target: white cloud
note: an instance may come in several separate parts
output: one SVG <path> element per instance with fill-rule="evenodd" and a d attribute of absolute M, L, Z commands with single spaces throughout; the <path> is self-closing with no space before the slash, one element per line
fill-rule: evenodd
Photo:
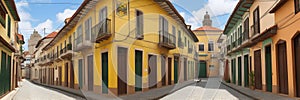
<path fill-rule="evenodd" d="M 205 6 L 199 9 L 200 10 L 191 11 L 189 15 L 185 13 L 180 13 L 185 19 L 186 23 L 192 25 L 192 29 L 194 29 L 202 25 L 202 21 L 204 18 L 205 13 L 206 15 L 206 11 L 208 11 L 212 19 L 214 17 L 223 15 L 232 13 L 232 12 L 238 1 L 239 0 L 208 0 L 208 2 L 204 5 Z M 213 19 L 213 24 L 217 23 L 221 23 L 217 20 Z"/>
<path fill-rule="evenodd" d="M 222 15 L 231 13 L 234 8 L 235 7 L 237 2 L 239 1 L 237 0 L 208 0 L 208 3 L 202 8 L 196 11 L 192 11 L 193 15 L 197 16 L 197 18 L 201 19 L 199 20 L 203 19 L 203 17 L 206 11 L 208 11 L 210 13 L 211 17 L 219 16 Z"/>
<path fill-rule="evenodd" d="M 50 33 L 54 31 L 53 26 L 53 21 L 49 19 L 47 19 L 47 20 L 39 24 L 35 27 L 33 28 L 36 29 L 38 32 L 43 32 L 45 27 L 46 30 L 46 33 Z M 39 33 L 41 34 L 43 33 Z"/>
<path fill-rule="evenodd" d="M 72 16 L 75 12 L 77 10 L 65 9 L 64 12 L 60 12 L 56 15 L 57 21 L 62 22 L 67 18 Z"/>

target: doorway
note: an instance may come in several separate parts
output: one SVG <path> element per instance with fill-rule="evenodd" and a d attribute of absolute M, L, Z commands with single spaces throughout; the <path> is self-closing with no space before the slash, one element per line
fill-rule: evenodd
<path fill-rule="evenodd" d="M 242 61 L 241 57 L 238 57 L 238 85 L 241 86 L 242 82 L 242 67 L 241 69 L 242 65 Z"/>
<path fill-rule="evenodd" d="M 164 56 L 161 56 L 161 75 L 162 79 L 161 80 L 162 86 L 165 86 L 166 84 L 166 61 Z"/>
<path fill-rule="evenodd" d="M 279 87 L 279 93 L 288 94 L 288 79 L 287 81 L 288 77 L 287 64 L 286 42 L 284 41 L 280 42 L 282 43 L 277 44 L 277 66 Z"/>
<path fill-rule="evenodd" d="M 87 62 L 88 66 L 88 91 L 93 91 L 93 86 L 94 85 L 93 81 L 94 83 L 93 78 L 93 66 L 94 68 L 93 59 L 93 55 L 91 55 L 87 57 L 87 60 L 88 64 Z"/>
<path fill-rule="evenodd" d="M 244 86 L 247 87 L 249 86 L 249 62 L 248 57 L 250 56 L 246 55 L 244 57 Z"/>
<path fill-rule="evenodd" d="M 236 59 L 232 59 L 231 63 L 232 75 L 232 83 L 236 84 Z"/>
<path fill-rule="evenodd" d="M 127 51 L 128 52 L 127 48 L 119 47 L 118 48 L 118 55 L 117 53 L 118 60 L 117 58 L 118 66 L 118 95 L 128 94 L 127 93 L 127 60 L 128 62 L 127 57 L 128 59 L 127 55 Z"/>
<path fill-rule="evenodd" d="M 295 80 L 296 87 L 295 85 L 296 89 L 296 96 L 299 97 L 300 97 L 300 35 L 298 35 L 298 36 L 294 38 L 294 53 L 295 61 L 294 59 L 295 63 L 295 69 L 294 73 L 295 71 L 295 77 L 296 75 Z"/>
<path fill-rule="evenodd" d="M 206 78 L 207 76 L 206 62 L 204 61 L 200 61 L 199 64 L 199 68 L 198 68 L 199 70 L 198 73 L 199 71 L 198 78 Z"/>
<path fill-rule="evenodd" d="M 142 76 L 143 62 L 142 63 L 143 59 L 143 52 L 138 50 L 135 50 L 135 75 L 136 73 L 135 78 L 135 91 L 142 91 Z"/>
<path fill-rule="evenodd" d="M 261 50 L 256 50 L 254 53 L 254 67 L 255 81 L 255 87 L 256 89 L 260 89 L 261 91 L 262 87 L 262 79 L 261 64 Z"/>
<path fill-rule="evenodd" d="M 265 60 L 266 70 L 266 89 L 268 92 L 272 92 L 272 66 L 271 55 L 272 57 L 271 52 L 271 45 L 267 46 L 265 48 L 265 58 L 266 62 Z"/>
<path fill-rule="evenodd" d="M 149 89 L 152 89 L 157 87 L 157 56 L 153 55 L 148 55 L 148 81 Z"/>
<path fill-rule="evenodd" d="M 172 85 L 171 79 L 172 80 L 171 78 L 172 74 L 171 75 L 172 71 L 171 73 L 172 69 L 172 58 L 168 58 L 168 85 Z"/>
<path fill-rule="evenodd" d="M 108 52 L 103 53 L 101 54 L 102 60 L 102 93 L 107 94 L 108 92 Z"/>
<path fill-rule="evenodd" d="M 68 83 L 69 85 L 68 80 L 68 76 L 69 78 L 68 73 L 68 69 L 69 71 L 68 66 L 70 64 L 66 63 L 65 64 L 65 72 L 64 70 L 65 76 L 65 81 L 64 79 L 65 83 L 65 87 L 67 87 L 69 86 Z"/>

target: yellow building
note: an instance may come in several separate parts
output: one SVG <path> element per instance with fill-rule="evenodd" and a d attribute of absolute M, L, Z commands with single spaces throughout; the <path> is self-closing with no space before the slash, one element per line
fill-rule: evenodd
<path fill-rule="evenodd" d="M 272 51 L 271 54 L 272 58 L 272 62 L 273 84 L 274 88 L 273 92 L 276 93 L 288 95 L 292 97 L 300 97 L 300 81 L 299 54 L 300 49 L 299 48 L 299 29 L 300 21 L 298 20 L 300 17 L 299 10 L 300 12 L 299 0 L 279 0 L 279 2 L 274 6 L 270 12 L 275 15 L 275 22 L 277 30 L 278 31 L 272 32 L 275 35 L 271 37 L 270 41 L 272 41 L 271 47 Z"/>
<path fill-rule="evenodd" d="M 23 36 L 20 34 L 18 34 L 18 23 L 20 19 L 18 15 L 15 3 L 13 0 L 1 0 L 0 3 L 0 32 L 0 65 L 0 98 L 2 97 L 10 91 L 17 87 L 17 82 L 19 74 L 20 68 L 20 64 L 23 60 L 21 56 L 22 52 L 22 44 L 24 44 Z"/>
<path fill-rule="evenodd" d="M 212 21 L 209 16 L 207 11 L 205 17 L 204 15 L 203 26 L 194 30 L 193 31 L 199 40 L 195 45 L 197 45 L 197 51 L 199 56 L 198 59 L 198 69 L 199 75 L 198 73 L 198 78 L 211 77 L 216 77 L 221 75 L 220 70 L 219 62 L 218 58 L 220 51 L 216 44 L 218 39 L 219 39 L 220 34 L 222 34 L 222 30 L 219 29 L 212 26 Z"/>
<path fill-rule="evenodd" d="M 192 27 L 185 24 L 184 20 L 176 10 L 169 0 L 160 1 L 152 0 L 129 0 L 129 2 L 122 0 L 107 0 L 103 1 L 93 0 L 85 0 L 79 8 L 71 18 L 66 20 L 66 25 L 59 31 L 57 36 L 43 49 L 44 54 L 50 56 L 45 58 L 46 67 L 52 73 L 46 75 L 54 76 L 52 80 L 57 85 L 103 94 L 119 95 L 130 94 L 140 91 L 146 91 L 151 89 L 173 84 L 191 79 L 196 75 L 195 68 L 197 57 L 194 47 L 194 43 L 199 41 L 190 29 Z"/>

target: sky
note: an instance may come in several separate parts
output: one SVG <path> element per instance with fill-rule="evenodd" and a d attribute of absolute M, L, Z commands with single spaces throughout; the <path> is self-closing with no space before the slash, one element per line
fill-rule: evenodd
<path fill-rule="evenodd" d="M 15 0 L 17 7 L 18 12 L 21 19 L 19 25 L 19 29 L 20 33 L 24 35 L 25 41 L 24 49 L 28 51 L 28 40 L 35 29 L 37 30 L 42 37 L 54 31 L 57 31 L 64 26 L 64 19 L 72 16 L 76 10 L 84 0 Z M 223 29 L 229 17 L 238 1 L 239 0 L 170 0 L 178 11 L 184 18 L 187 24 L 192 26 L 192 30 L 202 26 L 202 21 L 206 12 L 210 14 L 211 18 L 213 21 L 213 26 L 218 28 Z"/>

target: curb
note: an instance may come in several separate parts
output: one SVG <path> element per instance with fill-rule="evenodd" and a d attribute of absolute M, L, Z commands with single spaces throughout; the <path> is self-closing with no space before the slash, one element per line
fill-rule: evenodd
<path fill-rule="evenodd" d="M 87 98 L 82 94 L 70 91 L 62 89 L 63 88 L 60 88 L 52 86 L 39 83 L 32 81 L 28 81 L 30 82 L 40 86 L 42 86 L 54 89 L 62 91 L 76 96 L 82 97 L 82 98 L 87 100 Z"/>
<path fill-rule="evenodd" d="M 194 82 L 187 84 L 171 92 L 167 93 L 163 95 L 152 99 L 153 100 L 158 100 L 164 97 L 177 91 L 183 88 L 192 84 L 195 84 L 197 82 Z M 176 84 L 175 83 L 175 85 L 176 85 Z"/>
<path fill-rule="evenodd" d="M 238 92 L 242 94 L 255 100 L 260 100 L 260 99 L 245 93 L 239 90 L 228 85 L 222 81 L 220 81 L 221 83 L 222 84 Z"/>

